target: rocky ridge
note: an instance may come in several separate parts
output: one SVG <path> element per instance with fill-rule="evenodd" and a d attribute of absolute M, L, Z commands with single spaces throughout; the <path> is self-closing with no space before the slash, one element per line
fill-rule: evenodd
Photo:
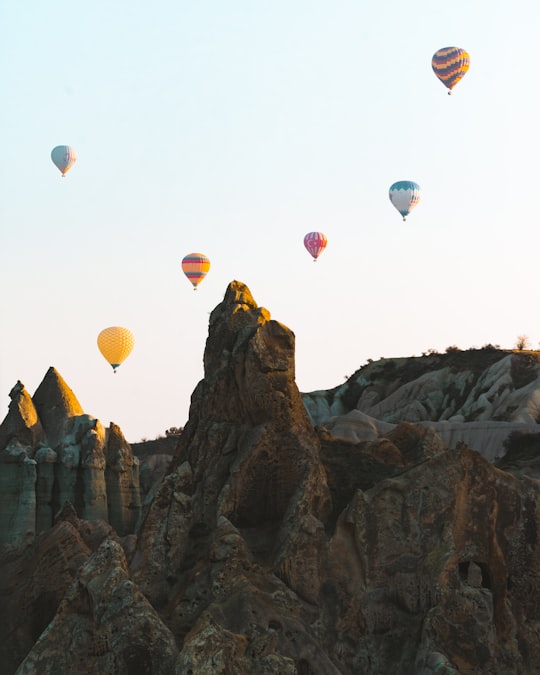
<path fill-rule="evenodd" d="M 99 420 L 85 413 L 76 397 L 56 369 L 51 366 L 32 398 L 19 381 L 12 390 L 8 414 L 0 426 L 0 545 L 12 546 L 31 541 L 37 534 L 51 527 L 55 516 L 65 502 L 75 505 L 79 517 L 91 520 L 101 519 L 110 523 L 120 535 L 133 534 L 140 512 L 141 504 L 138 473 L 138 460 L 133 454 L 120 429 L 112 423 L 107 430 Z"/>
<path fill-rule="evenodd" d="M 0 593 L 10 601 L 10 620 L 0 618 L 2 672 L 152 674 L 274 673 L 312 675 L 374 673 L 530 673 L 540 669 L 539 555 L 540 485 L 528 469 L 537 456 L 536 434 L 513 437 L 499 468 L 461 441 L 449 447 L 437 430 L 416 420 L 380 419 L 355 406 L 366 390 L 311 398 L 327 401 L 330 412 L 312 425 L 313 410 L 295 386 L 293 333 L 256 304 L 246 285 L 233 281 L 211 316 L 204 358 L 205 374 L 193 394 L 190 414 L 169 470 L 148 501 L 133 535 L 121 538 L 105 520 L 88 519 L 66 504 L 52 525 L 19 550 L 12 549 L 3 557 Z M 330 420 L 353 415 L 357 429 L 369 430 L 364 440 L 337 433 Z M 379 402 L 404 385 L 373 376 L 367 385 L 385 391 Z M 40 436 L 29 413 L 30 430 Z"/>

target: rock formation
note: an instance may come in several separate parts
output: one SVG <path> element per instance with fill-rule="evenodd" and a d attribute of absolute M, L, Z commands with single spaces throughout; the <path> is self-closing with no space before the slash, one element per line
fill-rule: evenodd
<path fill-rule="evenodd" d="M 138 461 L 134 457 L 119 428 L 113 424 L 107 432 L 98 419 L 85 414 L 74 394 L 57 371 L 51 367 L 32 398 L 19 381 L 12 391 L 8 414 L 0 426 L 0 545 L 18 545 L 52 526 L 55 513 L 67 502 L 72 502 L 81 518 L 108 520 L 120 535 L 133 532 L 140 512 L 140 500 L 138 476 Z"/>
<path fill-rule="evenodd" d="M 190 414 L 168 472 L 149 498 L 135 534 L 122 538 L 103 520 L 83 520 L 67 505 L 54 525 L 23 548 L 3 556 L 1 593 L 16 589 L 7 607 L 13 618 L 0 620 L 1 672 L 140 674 L 332 674 L 531 673 L 540 671 L 540 587 L 540 483 L 528 474 L 527 462 L 535 472 L 537 436 L 515 434 L 505 441 L 499 468 L 460 441 L 449 448 L 436 429 L 415 420 L 382 420 L 354 406 L 360 398 L 376 406 L 405 384 L 393 374 L 393 383 L 372 373 L 325 398 L 334 417 L 351 417 L 313 427 L 294 378 L 294 334 L 255 303 L 247 286 L 233 281 L 211 316 L 204 358 L 205 376 L 193 393 Z M 437 401 L 438 410 L 480 410 L 472 403 L 464 405 L 475 385 L 480 397 L 477 369 L 475 382 L 463 374 L 460 406 L 445 388 L 428 387 L 430 401 Z M 105 455 L 113 470 L 124 463 L 127 447 L 117 431 Z M 414 385 L 396 409 L 414 411 L 412 391 L 425 392 L 427 376 L 419 389 Z M 532 411 L 533 386 L 517 406 Z M 531 384 L 534 363 L 521 377 L 519 390 Z M 120 495 L 130 487 L 110 475 Z M 418 405 L 427 410 L 427 401 L 419 393 Z M 12 436 L 19 448 L 28 441 Z M 487 370 L 502 359 L 495 355 Z"/>

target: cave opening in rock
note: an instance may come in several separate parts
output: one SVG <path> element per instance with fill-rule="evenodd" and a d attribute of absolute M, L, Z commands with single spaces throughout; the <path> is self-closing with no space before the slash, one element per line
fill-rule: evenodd
<path fill-rule="evenodd" d="M 138 645 L 134 645 L 125 649 L 123 653 L 123 657 L 126 667 L 126 671 L 127 675 L 152 675 L 152 659 L 149 651 L 144 647 Z"/>

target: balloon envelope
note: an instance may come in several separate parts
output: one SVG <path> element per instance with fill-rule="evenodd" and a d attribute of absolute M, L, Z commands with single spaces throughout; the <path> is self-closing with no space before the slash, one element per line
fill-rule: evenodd
<path fill-rule="evenodd" d="M 394 207 L 398 210 L 405 220 L 410 211 L 418 204 L 421 196 L 421 189 L 419 185 L 412 181 L 399 181 L 393 184 L 392 184 L 389 190 L 389 197 Z"/>
<path fill-rule="evenodd" d="M 112 367 L 114 372 L 125 359 L 130 355 L 135 343 L 134 337 L 130 330 L 123 327 L 116 326 L 106 328 L 99 333 L 97 340 L 98 347 L 101 353 L 106 360 Z"/>
<path fill-rule="evenodd" d="M 192 253 L 185 256 L 182 261 L 182 270 L 192 284 L 196 291 L 199 283 L 204 279 L 210 268 L 210 261 L 204 254 L 198 253 Z"/>
<path fill-rule="evenodd" d="M 60 171 L 63 176 L 69 171 L 77 159 L 77 155 L 74 149 L 70 146 L 65 145 L 55 146 L 51 152 L 51 158 L 53 162 Z"/>
<path fill-rule="evenodd" d="M 448 88 L 450 93 L 453 88 L 463 77 L 469 69 L 470 61 L 470 56 L 465 50 L 457 47 L 447 47 L 439 50 L 432 56 L 432 68 L 435 74 L 444 85 Z"/>
<path fill-rule="evenodd" d="M 323 251 L 327 244 L 327 239 L 325 235 L 321 232 L 310 232 L 304 236 L 304 246 L 316 261 L 319 256 Z"/>

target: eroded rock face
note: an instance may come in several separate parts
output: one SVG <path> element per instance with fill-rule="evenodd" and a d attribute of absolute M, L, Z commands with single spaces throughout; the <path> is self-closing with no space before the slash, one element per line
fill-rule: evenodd
<path fill-rule="evenodd" d="M 319 454 L 319 439 L 310 423 L 294 379 L 294 335 L 288 328 L 271 319 L 267 310 L 258 307 L 247 288 L 237 281 L 229 285 L 223 301 L 212 313 L 204 358 L 205 376 L 193 394 L 189 420 L 183 431 L 173 472 L 167 477 L 148 512 L 139 537 L 137 552 L 131 566 L 133 575 L 144 591 L 166 613 L 170 613 L 175 635 L 188 634 L 201 614 L 211 607 L 216 597 L 210 588 L 195 592 L 194 568 L 205 559 L 215 542 L 217 523 L 223 518 L 235 532 L 246 558 L 242 565 L 251 566 L 263 565 L 282 580 L 283 591 L 293 588 L 297 597 L 314 602 L 320 590 L 319 568 L 325 539 L 323 521 L 331 510 L 330 496 Z"/>
<path fill-rule="evenodd" d="M 67 590 L 53 620 L 16 671 L 18 675 L 34 673 L 73 673 L 93 675 L 97 673 L 127 675 L 134 673 L 172 673 L 178 650 L 173 637 L 141 592 L 129 578 L 125 556 L 122 547 L 112 539 L 105 539 L 98 549 L 78 569 L 76 579 Z"/>
<path fill-rule="evenodd" d="M 355 421 L 365 440 L 337 438 L 321 427 L 315 435 L 300 408 L 292 364 L 293 336 L 254 303 L 244 286 L 233 284 L 211 318 L 205 357 L 205 379 L 198 385 L 172 472 L 166 478 L 147 515 L 131 570 L 182 643 L 176 671 L 211 672 L 212 664 L 220 664 L 221 672 L 287 672 L 328 673 L 497 672 L 516 665 L 525 673 L 540 662 L 529 625 L 536 625 L 536 611 L 526 599 L 524 587 L 535 584 L 539 550 L 537 540 L 539 484 L 502 473 L 465 446 L 449 451 L 434 429 L 411 424 L 373 424 L 364 416 Z M 531 570 L 519 588 L 511 581 L 525 563 Z M 332 509 L 327 508 L 330 489 Z"/>
<path fill-rule="evenodd" d="M 110 526 L 103 521 L 87 521 L 79 519 L 72 505 L 67 504 L 58 514 L 54 525 L 35 538 L 27 548 L 4 551 L 0 558 L 0 595 L 2 599 L 2 610 L 0 614 L 0 673 L 13 673 L 54 617 L 66 591 L 75 578 L 78 569 L 106 538 L 118 538 Z"/>
<path fill-rule="evenodd" d="M 442 653 L 458 672 L 533 672 L 539 662 L 540 652 L 531 632 L 538 623 L 537 591 L 533 591 L 535 602 L 528 600 L 526 588 L 535 588 L 540 561 L 537 541 L 539 485 L 533 480 L 520 481 L 495 469 L 477 453 L 464 447 L 457 450 L 443 452 L 399 475 L 381 481 L 365 492 L 358 490 L 339 520 L 330 546 L 334 573 L 325 586 L 340 620 L 354 628 L 354 632 L 337 631 L 330 625 L 336 648 L 353 667 L 345 672 L 424 672 L 434 652 Z"/>
<path fill-rule="evenodd" d="M 138 476 L 138 462 L 118 427 L 113 424 L 108 432 L 98 419 L 84 413 L 77 399 L 58 372 L 51 367 L 32 398 L 19 381 L 10 394 L 12 399 L 7 416 L 0 426 L 0 470 L 0 545 L 12 546 L 27 543 L 37 534 L 52 526 L 55 513 L 67 502 L 73 504 L 81 518 L 109 520 L 121 535 L 133 532 L 140 512 L 140 502 Z"/>

